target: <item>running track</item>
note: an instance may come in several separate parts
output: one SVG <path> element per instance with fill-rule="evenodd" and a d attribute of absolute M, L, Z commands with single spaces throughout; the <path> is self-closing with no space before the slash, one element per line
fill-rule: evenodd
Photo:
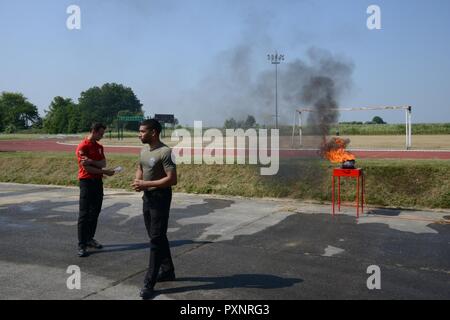
<path fill-rule="evenodd" d="M 61 141 L 56 139 L 47 139 L 43 140 L 6 140 L 0 141 L 0 152 L 5 151 L 34 151 L 71 152 L 75 152 L 76 146 L 61 144 Z M 450 151 L 402 151 L 360 150 L 351 152 L 358 158 L 394 159 L 445 159 L 450 160 Z M 280 149 L 280 158 L 308 157 L 315 156 L 317 152 L 310 150 L 302 150 Z M 105 153 L 118 153 L 139 154 L 140 147 L 115 147 L 105 146 Z M 194 154 L 200 154 L 200 150 L 196 149 Z"/>

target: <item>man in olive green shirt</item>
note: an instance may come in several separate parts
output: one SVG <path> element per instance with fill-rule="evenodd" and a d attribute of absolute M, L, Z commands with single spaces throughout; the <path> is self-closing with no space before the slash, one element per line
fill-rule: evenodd
<path fill-rule="evenodd" d="M 167 233 L 169 214 L 172 195 L 172 191 L 171 186 L 177 184 L 176 166 L 171 157 L 171 149 L 160 141 L 161 126 L 157 120 L 153 119 L 149 119 L 142 122 L 139 129 L 139 139 L 146 145 L 141 149 L 140 162 L 137 169 L 135 179 L 132 185 L 136 192 L 144 191 L 143 202 L 143 212 L 145 224 L 150 240 L 150 254 L 148 270 L 144 280 L 144 286 L 140 294 L 143 299 L 148 299 L 154 297 L 154 285 L 159 281 L 170 281 L 175 280 L 174 266 L 172 261 Z"/>

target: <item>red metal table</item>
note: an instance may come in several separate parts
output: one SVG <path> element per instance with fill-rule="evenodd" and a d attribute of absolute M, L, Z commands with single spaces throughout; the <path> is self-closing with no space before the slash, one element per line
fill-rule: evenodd
<path fill-rule="evenodd" d="M 333 217 L 335 214 L 335 178 L 338 177 L 338 211 L 340 211 L 341 202 L 340 199 L 340 181 L 341 177 L 348 177 L 357 179 L 356 193 L 356 202 L 357 216 L 359 219 L 359 208 L 361 204 L 361 212 L 364 213 L 364 201 L 365 187 L 364 174 L 362 169 L 343 169 L 339 168 L 337 169 L 333 169 L 332 180 L 332 211 Z M 360 184 L 361 186 L 361 198 L 360 195 Z"/>

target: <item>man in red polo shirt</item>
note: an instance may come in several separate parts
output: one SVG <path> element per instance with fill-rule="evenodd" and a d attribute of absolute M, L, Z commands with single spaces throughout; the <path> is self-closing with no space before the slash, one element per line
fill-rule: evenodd
<path fill-rule="evenodd" d="M 111 170 L 104 169 L 106 165 L 103 146 L 96 142 L 103 138 L 106 126 L 100 123 L 94 123 L 91 127 L 90 133 L 77 147 L 76 152 L 79 168 L 78 176 L 80 188 L 78 227 L 78 257 L 87 257 L 87 247 L 101 249 L 102 245 L 95 240 L 94 237 L 96 230 L 98 218 L 101 210 L 103 198 L 103 184 L 102 179 L 104 175 L 112 176 L 115 172 Z"/>

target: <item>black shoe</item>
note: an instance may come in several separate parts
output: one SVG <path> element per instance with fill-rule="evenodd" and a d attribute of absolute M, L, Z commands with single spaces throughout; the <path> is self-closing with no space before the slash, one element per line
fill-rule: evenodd
<path fill-rule="evenodd" d="M 93 248 L 97 249 L 101 249 L 104 247 L 101 244 L 94 239 L 91 239 L 87 244 L 87 246 Z"/>
<path fill-rule="evenodd" d="M 170 271 L 168 272 L 160 272 L 157 277 L 157 282 L 174 281 L 176 277 L 174 271 Z"/>
<path fill-rule="evenodd" d="M 88 255 L 88 251 L 87 253 L 86 247 L 79 247 L 78 252 L 78 256 L 81 257 L 87 257 Z"/>
<path fill-rule="evenodd" d="M 148 287 L 144 286 L 141 290 L 140 292 L 140 296 L 143 300 L 147 300 L 153 298 L 155 296 L 155 292 L 153 288 Z"/>

